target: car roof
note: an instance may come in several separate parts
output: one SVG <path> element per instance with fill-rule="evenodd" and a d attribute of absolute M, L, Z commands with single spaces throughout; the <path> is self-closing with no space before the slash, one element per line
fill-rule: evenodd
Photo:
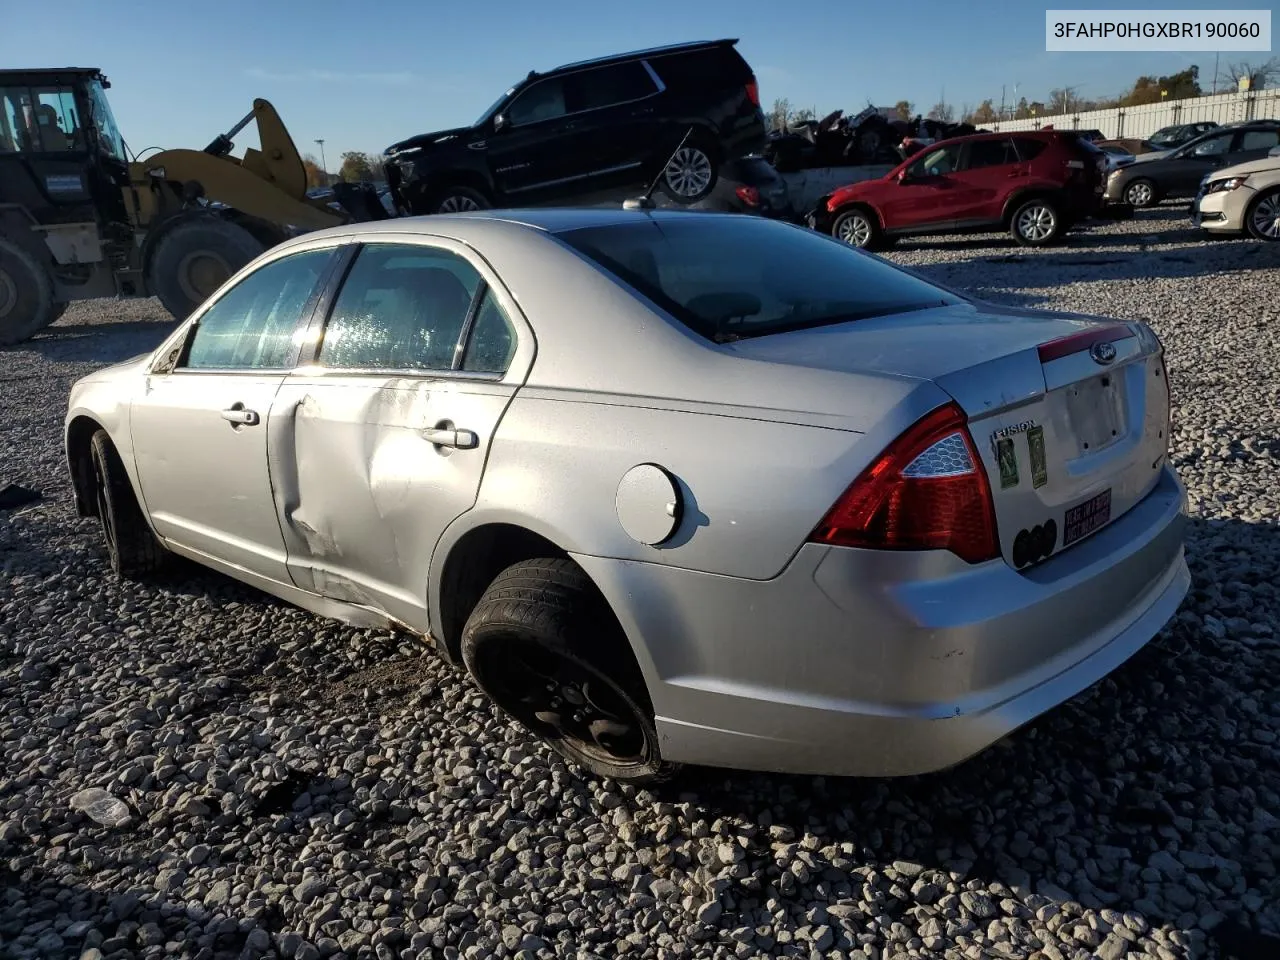
<path fill-rule="evenodd" d="M 541 77 L 579 69 L 625 62 L 646 57 L 707 50 L 722 46 L 732 46 L 738 43 L 738 38 L 689 42 L 655 47 L 560 65 L 547 71 L 531 71 L 530 76 L 537 76 Z"/>

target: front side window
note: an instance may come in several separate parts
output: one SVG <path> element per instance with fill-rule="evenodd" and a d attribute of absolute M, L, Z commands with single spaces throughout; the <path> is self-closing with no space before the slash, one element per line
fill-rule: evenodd
<path fill-rule="evenodd" d="M 450 371 L 459 338 L 482 277 L 474 267 L 459 255 L 438 248 L 398 244 L 370 244 L 361 249 L 338 296 L 324 333 L 319 356 L 320 365 L 333 369 Z"/>
<path fill-rule="evenodd" d="M 564 116 L 567 111 L 563 82 L 561 77 L 551 77 L 533 84 L 518 96 L 508 108 L 507 117 L 512 126 L 517 126 L 539 122 Z"/>
<path fill-rule="evenodd" d="M 1199 157 L 1225 154 L 1228 150 L 1232 137 L 1229 133 L 1228 135 L 1212 137 L 1201 142 L 1192 147 L 1186 152 L 1193 156 Z"/>
<path fill-rule="evenodd" d="M 946 292 L 870 256 L 808 230 L 752 218 L 701 218 L 684 220 L 674 217 L 563 231 L 558 238 L 636 290 L 694 332 L 717 343 L 964 302 Z"/>
<path fill-rule="evenodd" d="M 960 148 L 959 144 L 945 147 L 927 150 L 924 155 L 909 167 L 909 176 L 917 177 L 945 175 L 954 172 L 958 167 Z"/>
<path fill-rule="evenodd" d="M 198 320 L 184 361 L 178 367 L 187 369 L 278 370 L 290 367 L 302 328 L 299 321 L 333 252 L 328 249 L 298 253 L 273 261 L 247 276 L 209 308 Z"/>

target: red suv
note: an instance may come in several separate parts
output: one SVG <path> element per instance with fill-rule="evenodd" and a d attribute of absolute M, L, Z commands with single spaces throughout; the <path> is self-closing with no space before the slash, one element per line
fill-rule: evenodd
<path fill-rule="evenodd" d="M 924 148 L 883 177 L 847 185 L 822 198 L 809 218 L 809 226 L 856 246 L 871 249 L 887 246 L 901 236 L 1008 229 L 1018 243 L 1037 246 L 1052 243 L 1071 225 L 1096 213 L 1104 185 L 1105 154 L 1074 132 L 1043 130 L 974 135 L 947 140 Z"/>

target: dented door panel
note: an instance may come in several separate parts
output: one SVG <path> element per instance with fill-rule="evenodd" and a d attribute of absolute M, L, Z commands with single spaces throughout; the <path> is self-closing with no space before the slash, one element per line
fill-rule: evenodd
<path fill-rule="evenodd" d="M 274 496 L 287 549 L 289 575 L 299 587 L 336 599 L 376 607 L 415 629 L 427 630 L 426 586 L 431 553 L 444 529 L 475 503 L 492 436 L 517 387 L 513 384 L 463 378 L 318 374 L 313 372 L 290 376 L 279 392 L 268 423 L 269 463 Z M 431 442 L 443 436 L 425 431 L 454 429 L 474 433 L 475 445 L 451 447 Z"/>

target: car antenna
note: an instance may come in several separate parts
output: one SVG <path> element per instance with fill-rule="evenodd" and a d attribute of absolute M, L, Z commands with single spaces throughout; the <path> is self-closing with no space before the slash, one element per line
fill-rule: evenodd
<path fill-rule="evenodd" d="M 658 175 L 643 194 L 636 198 L 630 198 L 623 201 L 623 209 L 632 210 L 654 209 L 652 195 L 661 179 L 665 174 L 667 168 L 675 158 L 694 131 L 693 127 L 691 126 L 668 159 L 667 163 L 662 166 Z"/>

